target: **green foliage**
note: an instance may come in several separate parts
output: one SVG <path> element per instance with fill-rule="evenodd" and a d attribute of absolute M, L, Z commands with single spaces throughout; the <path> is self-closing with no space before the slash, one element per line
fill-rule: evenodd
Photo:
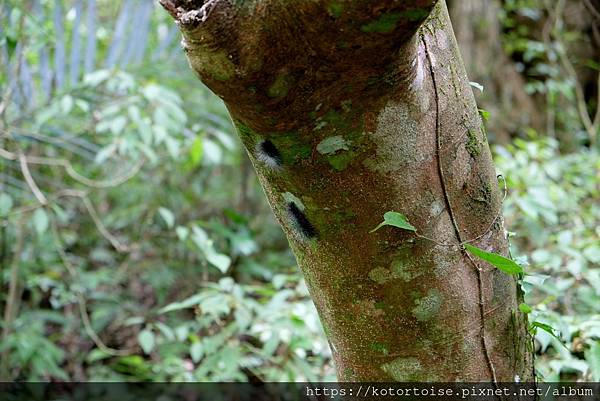
<path fill-rule="evenodd" d="M 406 217 L 402 214 L 397 212 L 389 211 L 384 214 L 384 221 L 372 230 L 370 232 L 374 232 L 384 226 L 391 226 L 399 228 L 405 230 L 412 231 L 416 232 L 416 228 L 409 223 Z"/>
<path fill-rule="evenodd" d="M 481 249 L 476 247 L 469 244 L 464 244 L 465 249 L 470 253 L 479 258 L 488 262 L 497 268 L 505 273 L 513 275 L 520 275 L 524 274 L 523 268 L 513 261 L 498 254 L 494 253 L 487 252 Z"/>
<path fill-rule="evenodd" d="M 315 310 L 282 234 L 246 161 L 223 104 L 196 80 L 174 41 L 163 53 L 147 54 L 134 63 L 104 66 L 121 2 L 99 2 L 95 69 L 72 84 L 42 92 L 44 64 L 44 49 L 52 56 L 58 37 L 51 17 L 56 2 L 42 1 L 42 19 L 23 2 L 9 0 L 1 12 L 0 47 L 6 51 L 0 75 L 1 104 L 15 80 L 16 60 L 24 60 L 33 74 L 12 91 L 7 108 L 0 113 L 0 148 L 13 156 L 0 158 L 0 304 L 2 315 L 0 353 L 0 379 L 39 380 L 143 380 L 166 381 L 219 380 L 334 380 L 331 355 Z M 521 20 L 541 21 L 539 0 L 506 0 L 504 47 L 531 72 L 526 87 L 533 94 L 543 94 L 555 116 L 556 140 L 533 133 L 495 151 L 495 158 L 510 190 L 505 203 L 505 225 L 510 231 L 515 264 L 527 267 L 528 274 L 520 281 L 527 300 L 518 309 L 528 315 L 536 341 L 537 369 L 546 380 L 577 379 L 600 380 L 600 252 L 598 224 L 600 217 L 598 178 L 600 159 L 589 147 L 575 107 L 573 81 L 558 68 L 558 44 L 542 43 Z M 159 49 L 172 25 L 165 12 L 155 11 L 148 27 L 147 50 Z M 319 147 L 339 168 L 346 168 L 349 139 L 333 137 Z M 416 233 L 416 228 L 400 213 L 388 212 L 376 230 L 387 225 Z M 362 27 L 373 35 L 395 28 L 397 16 L 383 16 Z M 67 54 L 73 49 L 74 23 L 71 17 L 63 19 Z M 30 158 L 26 168 L 47 204 L 42 205 L 17 157 L 20 153 Z M 480 254 L 516 273 L 513 265 L 475 250 Z M 329 11 L 335 18 L 343 14 L 343 8 L 333 1 Z M 383 355 L 392 352 L 376 342 L 369 346 Z M 570 147 L 578 153 L 564 154 L 566 139 L 575 138 Z M 424 320 L 428 311 L 418 303 L 414 312 Z M 27 104 L 27 81 L 36 89 Z M 73 15 L 72 2 L 65 2 L 65 14 Z M 374 269 L 373 278 L 385 280 L 385 274 Z M 479 110 L 484 121 L 490 113 Z"/>
<path fill-rule="evenodd" d="M 537 349 L 536 368 L 544 380 L 551 381 L 580 378 L 591 380 L 598 363 L 597 354 L 593 352 L 600 337 L 600 249 L 598 225 L 600 210 L 597 200 L 600 196 L 597 177 L 600 165 L 600 158 L 597 152 L 584 149 L 575 154 L 560 154 L 557 140 L 532 135 L 527 140 L 518 139 L 508 146 L 495 148 L 497 168 L 506 177 L 509 193 L 504 205 L 506 224 L 511 231 L 512 250 L 515 257 L 519 264 L 526 265 L 528 274 L 522 279 L 522 288 L 531 311 L 528 317 L 534 328 Z M 558 333 L 565 346 L 557 339 Z"/>

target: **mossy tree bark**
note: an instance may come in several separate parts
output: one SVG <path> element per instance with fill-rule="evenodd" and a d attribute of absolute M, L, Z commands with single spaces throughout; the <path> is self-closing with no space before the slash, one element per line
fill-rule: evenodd
<path fill-rule="evenodd" d="M 517 311 L 519 297 L 516 280 L 482 262 L 471 260 L 459 244 L 469 241 L 483 249 L 506 254 L 507 245 L 500 212 L 501 196 L 481 120 L 461 62 L 444 1 L 429 0 L 379 1 L 319 0 L 306 1 L 160 0 L 176 19 L 183 33 L 183 45 L 191 65 L 202 81 L 224 100 L 256 170 L 274 212 L 285 231 L 302 270 L 328 336 L 340 380 L 363 381 L 512 381 L 517 374 L 521 380 L 533 379 L 525 317 Z M 387 211 L 402 212 L 428 241 L 407 231 L 386 227 L 369 234 Z"/>

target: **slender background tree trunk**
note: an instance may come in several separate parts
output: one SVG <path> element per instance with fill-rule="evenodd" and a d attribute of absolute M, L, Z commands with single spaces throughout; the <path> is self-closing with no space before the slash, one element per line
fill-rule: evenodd
<path fill-rule="evenodd" d="M 504 51 L 500 37 L 502 32 L 499 18 L 501 11 L 501 2 L 497 0 L 451 0 L 448 4 L 457 39 L 469 79 L 478 83 L 484 87 L 483 93 L 476 92 L 479 107 L 489 112 L 489 134 L 495 143 L 507 143 L 525 127 L 531 127 L 543 133 L 545 122 L 543 108 L 536 104 L 525 90 L 525 78 L 518 72 L 514 63 Z"/>
<path fill-rule="evenodd" d="M 162 0 L 163 5 L 177 19 L 184 36 L 184 48 L 192 66 L 204 83 L 224 99 L 277 218 L 284 229 L 303 272 L 327 334 L 340 380 L 371 381 L 505 381 L 533 379 L 525 316 L 518 312 L 519 293 L 515 279 L 471 257 L 461 247 L 466 240 L 486 250 L 507 254 L 507 245 L 500 211 L 502 198 L 479 114 L 459 54 L 444 1 L 318 1 L 286 3 L 274 0 L 245 2 Z M 370 234 L 387 210 L 404 213 L 424 238 L 388 226 Z"/>

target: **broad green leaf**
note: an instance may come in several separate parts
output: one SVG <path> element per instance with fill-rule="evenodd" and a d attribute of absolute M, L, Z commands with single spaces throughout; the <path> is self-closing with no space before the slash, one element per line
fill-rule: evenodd
<path fill-rule="evenodd" d="M 484 121 L 488 121 L 490 117 L 490 112 L 483 109 L 478 109 L 479 112 L 481 116 Z"/>
<path fill-rule="evenodd" d="M 589 365 L 592 377 L 592 380 L 597 382 L 600 381 L 600 340 L 595 340 L 591 345 L 589 349 L 585 351 L 585 358 Z"/>
<path fill-rule="evenodd" d="M 566 347 L 561 338 L 556 334 L 557 330 L 553 327 L 548 324 L 536 321 L 535 321 L 530 324 L 530 330 L 534 335 L 539 327 L 539 329 L 541 329 L 549 334 L 554 338 L 559 341 L 561 345 L 566 348 Z"/>
<path fill-rule="evenodd" d="M 408 222 L 407 218 L 403 214 L 396 212 L 389 211 L 384 214 L 384 221 L 372 230 L 369 232 L 371 233 L 376 231 L 384 226 L 393 226 L 402 229 L 415 232 L 418 230 Z"/>
<path fill-rule="evenodd" d="M 143 350 L 146 354 L 149 354 L 154 349 L 155 343 L 155 337 L 153 332 L 147 329 L 143 329 L 138 335 L 138 341 Z"/>
<path fill-rule="evenodd" d="M 488 262 L 493 265 L 500 270 L 506 273 L 515 275 L 520 274 L 524 274 L 522 267 L 517 264 L 513 261 L 507 258 L 497 254 L 488 252 L 476 247 L 469 244 L 465 244 L 465 249 L 470 253 L 479 258 Z"/>
<path fill-rule="evenodd" d="M 167 341 L 176 341 L 175 334 L 172 328 L 163 323 L 159 322 L 155 322 L 154 324 L 156 328 L 160 331 Z"/>
<path fill-rule="evenodd" d="M 203 153 L 203 140 L 201 136 L 197 136 L 194 140 L 189 151 L 190 161 L 193 167 L 195 167 L 199 165 L 202 159 Z"/>
<path fill-rule="evenodd" d="M 12 36 L 7 34 L 5 38 L 5 41 L 8 57 L 9 60 L 13 55 L 18 43 L 18 39 L 17 39 Z"/>
<path fill-rule="evenodd" d="M 195 342 L 191 345 L 190 350 L 190 355 L 192 359 L 193 362 L 195 363 L 199 362 L 202 357 L 203 357 L 204 351 L 203 347 L 201 342 Z"/>
<path fill-rule="evenodd" d="M 38 208 L 34 213 L 32 219 L 33 225 L 36 231 L 39 235 L 43 234 L 48 228 L 49 224 L 49 220 L 48 216 L 46 212 L 43 208 Z"/>
<path fill-rule="evenodd" d="M 525 303 L 521 303 L 519 306 L 519 310 L 523 313 L 527 314 L 532 312 L 532 309 L 529 305 Z"/>
<path fill-rule="evenodd" d="M 226 273 L 231 263 L 231 258 L 228 256 L 217 252 L 212 249 L 206 249 L 205 254 L 207 261 L 218 269 L 224 274 Z"/>
<path fill-rule="evenodd" d="M 86 361 L 89 363 L 93 363 L 97 361 L 105 359 L 110 358 L 111 355 L 106 353 L 103 351 L 99 349 L 92 349 L 88 355 L 87 354 Z"/>
<path fill-rule="evenodd" d="M 159 310 L 158 313 L 161 314 L 173 311 L 189 308 L 193 306 L 197 305 L 202 302 L 205 297 L 203 294 L 196 294 L 180 302 L 175 302 L 167 305 Z"/>
<path fill-rule="evenodd" d="M 231 263 L 230 257 L 220 253 L 215 250 L 212 240 L 208 238 L 207 232 L 197 226 L 192 226 L 193 231 L 192 240 L 204 255 L 204 256 L 209 263 L 219 269 L 224 274 L 228 269 Z"/>
<path fill-rule="evenodd" d="M 173 228 L 175 221 L 175 217 L 173 213 L 168 209 L 163 207 L 159 207 L 158 211 L 162 218 L 165 222 L 166 223 L 168 228 Z"/>
<path fill-rule="evenodd" d="M 189 230 L 187 227 L 183 226 L 178 226 L 176 229 L 176 233 L 180 241 L 182 241 L 186 240 L 189 234 Z"/>
<path fill-rule="evenodd" d="M 61 110 L 64 115 L 68 114 L 72 111 L 74 103 L 73 97 L 69 95 L 65 95 L 61 100 Z"/>

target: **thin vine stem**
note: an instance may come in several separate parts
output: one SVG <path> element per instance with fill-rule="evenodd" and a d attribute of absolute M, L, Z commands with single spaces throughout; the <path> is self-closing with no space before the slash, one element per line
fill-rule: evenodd
<path fill-rule="evenodd" d="M 445 201 L 457 238 L 460 244 L 462 253 L 467 257 L 474 267 L 476 271 L 478 280 L 479 305 L 481 324 L 481 341 L 486 361 L 496 387 L 498 382 L 494 365 L 490 355 L 489 349 L 486 338 L 485 319 L 485 309 L 483 293 L 483 281 L 481 268 L 472 258 L 467 252 L 462 245 L 463 241 L 461 233 L 451 205 L 450 198 L 446 188 L 445 176 L 442 163 L 441 152 L 442 148 L 441 143 L 441 134 L 440 109 L 438 88 L 432 60 L 424 35 L 421 35 L 421 42 L 423 43 L 425 54 L 427 59 L 433 87 L 436 109 L 435 123 L 436 147 L 438 170 Z"/>

